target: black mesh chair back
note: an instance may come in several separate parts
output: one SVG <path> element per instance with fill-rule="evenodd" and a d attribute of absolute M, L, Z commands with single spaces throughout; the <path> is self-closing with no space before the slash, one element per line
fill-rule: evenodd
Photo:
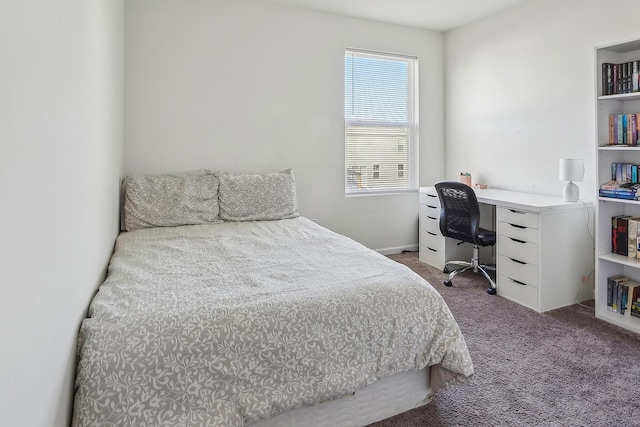
<path fill-rule="evenodd" d="M 454 181 L 445 181 L 434 184 L 440 199 L 441 205 L 440 222 L 439 222 L 441 233 L 445 236 L 466 242 L 482 245 L 477 238 L 480 221 L 480 211 L 478 202 L 473 189 L 465 184 Z"/>

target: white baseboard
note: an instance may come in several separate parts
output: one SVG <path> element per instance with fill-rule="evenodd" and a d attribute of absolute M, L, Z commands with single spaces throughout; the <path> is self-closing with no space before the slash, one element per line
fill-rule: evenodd
<path fill-rule="evenodd" d="M 411 245 L 394 247 L 377 249 L 375 251 L 380 253 L 384 255 L 389 255 L 396 254 L 400 253 L 404 251 L 417 252 L 418 250 L 418 246 L 416 243 L 415 245 Z"/>

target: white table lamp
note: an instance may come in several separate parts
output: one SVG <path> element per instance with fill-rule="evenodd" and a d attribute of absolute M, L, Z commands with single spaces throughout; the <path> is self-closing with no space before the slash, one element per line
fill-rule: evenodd
<path fill-rule="evenodd" d="M 572 202 L 577 202 L 579 198 L 579 188 L 574 182 L 579 182 L 583 181 L 584 175 L 584 164 L 582 159 L 577 159 L 561 158 L 559 161 L 559 180 L 564 181 L 569 181 L 564 188 L 564 192 L 563 196 L 565 201 Z"/>

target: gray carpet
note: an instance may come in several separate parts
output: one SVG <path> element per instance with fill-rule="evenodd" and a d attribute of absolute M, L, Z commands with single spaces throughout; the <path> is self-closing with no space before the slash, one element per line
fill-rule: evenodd
<path fill-rule="evenodd" d="M 474 362 L 475 374 L 471 382 L 442 390 L 430 404 L 371 425 L 377 427 L 444 426 L 640 426 L 640 336 L 595 319 L 593 312 L 593 300 L 540 314 L 503 298 L 486 294 L 487 281 L 470 271 L 455 277 L 453 287 L 447 288 L 441 283 L 446 276 L 439 270 L 419 262 L 416 252 L 389 256 L 408 266 L 430 282 L 443 296 L 462 330 Z"/>

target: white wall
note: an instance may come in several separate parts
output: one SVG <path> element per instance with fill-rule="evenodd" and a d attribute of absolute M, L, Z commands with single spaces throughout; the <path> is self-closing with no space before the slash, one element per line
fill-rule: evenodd
<path fill-rule="evenodd" d="M 3 3 L 0 14 L 0 148 L 0 404 L 0 425 L 26 427 L 69 426 L 71 410 L 77 333 L 91 297 L 102 279 L 118 228 L 118 186 L 122 170 L 123 96 L 123 0 L 17 0 Z"/>
<path fill-rule="evenodd" d="M 594 47 L 640 37 L 638 21 L 640 2 L 628 0 L 533 0 L 504 12 L 445 34 L 446 152 L 446 177 L 455 179 L 460 171 L 469 171 L 476 181 L 485 182 L 494 187 L 549 194 L 561 195 L 564 184 L 558 180 L 558 159 L 562 157 L 582 158 L 585 162 L 585 181 L 579 184 L 583 200 L 593 200 L 595 195 L 595 84 Z"/>
<path fill-rule="evenodd" d="M 125 172 L 156 173 L 202 168 L 262 173 L 293 167 L 296 178 L 299 210 L 303 216 L 319 219 L 322 225 L 349 236 L 374 249 L 392 248 L 417 245 L 417 194 L 344 198 L 343 60 L 345 48 L 350 47 L 417 55 L 420 63 L 420 185 L 426 185 L 440 178 L 444 172 L 443 141 L 442 33 L 415 29 L 247 1 L 155 0 L 128 0 L 126 4 L 125 93 Z"/>

